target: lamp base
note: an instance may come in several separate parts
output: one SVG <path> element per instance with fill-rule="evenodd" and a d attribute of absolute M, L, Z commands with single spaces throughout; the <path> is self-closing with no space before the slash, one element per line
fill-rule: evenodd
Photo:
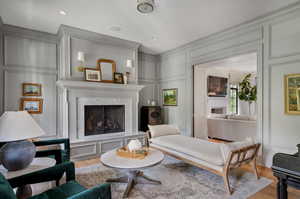
<path fill-rule="evenodd" d="M 28 166 L 29 166 L 36 154 L 36 149 L 35 145 L 31 142 L 30 142 L 26 140 L 24 141 L 20 141 L 10 142 L 4 145 L 0 150 L 0 161 L 3 165 L 8 171 L 14 171 L 24 169 Z"/>

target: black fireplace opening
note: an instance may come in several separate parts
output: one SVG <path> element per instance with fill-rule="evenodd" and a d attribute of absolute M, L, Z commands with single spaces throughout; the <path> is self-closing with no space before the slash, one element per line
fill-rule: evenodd
<path fill-rule="evenodd" d="M 85 136 L 101 135 L 102 134 L 115 133 L 124 132 L 125 130 L 125 106 L 123 105 L 87 105 L 84 107 L 85 115 Z"/>

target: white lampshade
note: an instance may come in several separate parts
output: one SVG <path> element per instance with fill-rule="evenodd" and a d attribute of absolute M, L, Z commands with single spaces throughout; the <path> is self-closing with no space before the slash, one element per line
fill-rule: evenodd
<path fill-rule="evenodd" d="M 83 62 L 85 62 L 85 56 L 84 52 L 79 51 L 77 55 L 77 60 Z"/>
<path fill-rule="evenodd" d="M 38 137 L 44 135 L 45 133 L 27 111 L 8 111 L 3 114 L 0 118 L 0 142 L 8 142 L 12 141 L 23 140 Z"/>
<path fill-rule="evenodd" d="M 133 68 L 133 60 L 129 59 L 126 61 L 126 67 L 131 68 Z"/>

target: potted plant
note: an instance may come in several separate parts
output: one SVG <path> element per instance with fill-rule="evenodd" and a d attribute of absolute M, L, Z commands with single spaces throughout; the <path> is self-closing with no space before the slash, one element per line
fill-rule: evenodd
<path fill-rule="evenodd" d="M 242 82 L 239 83 L 239 89 L 238 96 L 240 100 L 248 102 L 249 108 L 249 116 L 251 116 L 251 104 L 257 100 L 257 87 L 256 85 L 252 85 L 250 81 L 251 75 L 252 77 L 251 73 L 250 73 L 246 75 L 242 81 Z"/>

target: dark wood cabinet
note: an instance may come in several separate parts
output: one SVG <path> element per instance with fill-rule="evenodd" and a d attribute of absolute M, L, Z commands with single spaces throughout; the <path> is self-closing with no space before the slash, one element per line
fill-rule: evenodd
<path fill-rule="evenodd" d="M 140 130 L 146 132 L 148 129 L 148 124 L 153 125 L 157 125 L 162 124 L 161 107 L 157 106 L 144 106 L 141 108 L 140 121 Z"/>

